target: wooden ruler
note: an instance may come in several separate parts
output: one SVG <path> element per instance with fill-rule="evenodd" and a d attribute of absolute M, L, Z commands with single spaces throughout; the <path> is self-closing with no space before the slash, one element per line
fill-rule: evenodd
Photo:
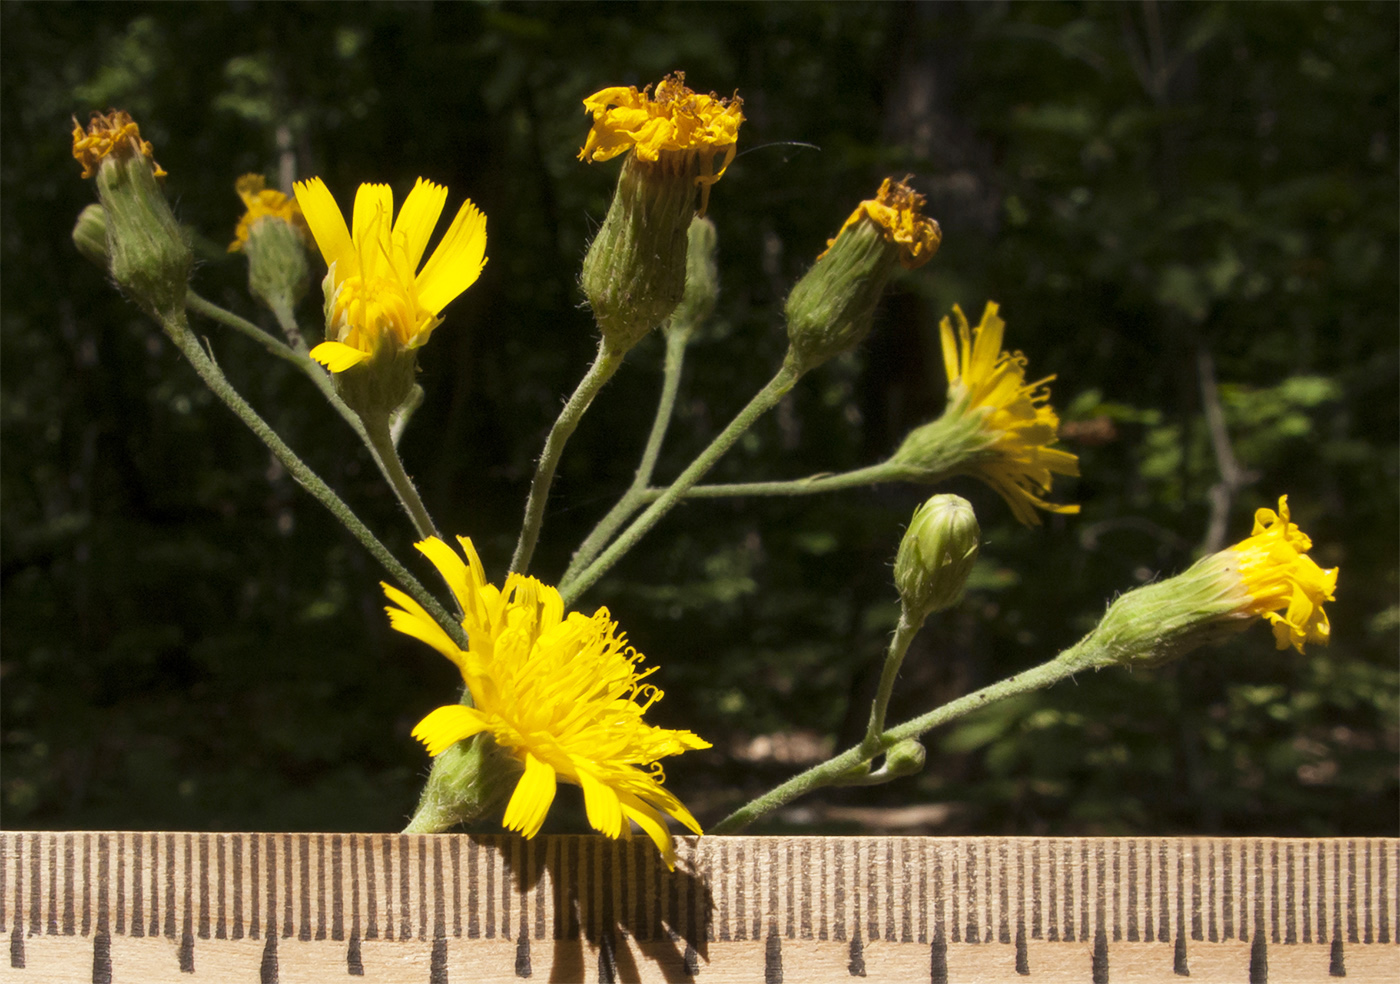
<path fill-rule="evenodd" d="M 618 843 L 592 836 L 513 836 L 83 832 L 0 832 L 0 938 L 9 937 L 9 958 L 0 958 L 0 981 L 110 984 L 206 981 L 280 983 L 356 980 L 394 984 L 543 981 L 707 981 L 752 984 L 842 981 L 932 982 L 1327 981 L 1400 981 L 1400 839 L 1134 838 L 718 837 L 680 840 L 678 869 L 669 873 L 649 842 Z"/>

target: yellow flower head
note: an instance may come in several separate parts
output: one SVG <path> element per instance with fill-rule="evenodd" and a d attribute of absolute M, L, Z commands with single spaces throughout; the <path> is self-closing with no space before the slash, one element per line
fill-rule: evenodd
<path fill-rule="evenodd" d="M 1312 540 L 1291 522 L 1286 495 L 1279 499 L 1278 513 L 1264 507 L 1256 511 L 1252 535 L 1221 553 L 1230 555 L 1249 600 L 1244 608 L 1265 618 L 1272 624 L 1278 650 L 1285 649 L 1291 644 L 1301 653 L 1305 642 L 1328 644 L 1331 627 L 1322 603 L 1334 600 L 1338 569 L 1323 570 L 1306 554 L 1312 547 Z"/>
<path fill-rule="evenodd" d="M 849 229 L 863 218 L 867 218 L 880 227 L 886 240 L 898 246 L 901 265 L 906 269 L 914 269 L 928 262 L 937 251 L 941 243 L 941 229 L 936 221 L 921 214 L 927 200 L 904 182 L 910 179 L 907 175 L 904 181 L 884 180 L 875 199 L 862 201 L 853 212 L 834 238 L 828 241 L 828 250 Z"/>
<path fill-rule="evenodd" d="M 334 199 L 320 178 L 295 184 L 296 201 L 330 271 L 327 278 L 327 341 L 313 348 L 310 355 L 336 374 L 373 357 L 386 342 L 400 350 L 413 350 L 424 344 L 441 321 L 441 310 L 477 279 L 485 263 L 486 217 L 468 200 L 462 205 L 433 254 L 419 271 L 419 265 L 446 201 L 447 189 L 419 177 L 394 220 L 392 193 L 387 185 L 361 184 L 354 203 L 353 235 Z"/>
<path fill-rule="evenodd" d="M 525 575 L 510 574 L 502 590 L 487 583 L 480 559 L 469 539 L 458 537 L 467 562 L 442 541 L 431 537 L 416 546 L 439 569 L 465 614 L 462 623 L 471 647 L 464 653 L 409 595 L 385 584 L 387 597 L 400 607 L 387 607 L 393 628 L 427 643 L 458 665 L 476 706 L 450 705 L 435 709 L 412 731 L 434 757 L 461 740 L 483 732 L 521 762 L 524 771 L 506 809 L 503 824 L 529 838 L 539 832 L 561 779 L 582 787 L 589 824 L 610 838 L 630 838 L 632 820 L 656 843 L 668 865 L 674 866 L 674 849 L 663 815 L 670 815 L 699 835 L 700 825 L 678 799 L 663 787 L 664 775 L 658 759 L 710 745 L 689 731 L 661 729 L 643 722 L 643 714 L 663 693 L 645 680 L 654 670 L 637 671 L 643 657 L 630 647 L 604 607 L 590 617 L 577 613 L 566 614 L 559 591 Z"/>
<path fill-rule="evenodd" d="M 953 307 L 957 335 L 949 318 L 944 318 L 940 325 L 944 360 L 949 384 L 949 406 L 962 405 L 967 413 L 983 412 L 982 432 L 991 439 L 990 444 L 975 456 L 966 469 L 991 485 L 1007 502 L 1017 519 L 1030 526 L 1039 524 L 1036 508 L 1060 514 L 1079 513 L 1079 505 L 1051 504 L 1040 497 L 1050 491 L 1054 474 L 1078 476 L 1078 461 L 1076 455 L 1050 446 L 1058 439 L 1059 419 L 1050 404 L 1047 385 L 1055 376 L 1026 384 L 1026 358 L 1020 353 L 1009 354 L 1001 349 L 1005 324 L 997 314 L 998 304 L 988 301 L 979 325 L 972 330 L 960 307 Z"/>
<path fill-rule="evenodd" d="M 309 237 L 309 230 L 296 199 L 288 196 L 278 190 L 266 188 L 265 176 L 258 174 L 246 174 L 237 180 L 234 188 L 244 203 L 246 211 L 237 224 L 234 241 L 228 247 L 229 252 L 238 251 L 247 245 L 250 231 L 257 222 L 265 218 L 272 218 L 284 221 L 304 237 Z"/>
<path fill-rule="evenodd" d="M 104 158 L 120 159 L 127 156 L 140 155 L 151 161 L 155 178 L 163 178 L 167 173 L 154 161 L 152 144 L 141 138 L 139 127 L 125 111 L 112 110 L 105 114 L 93 111 L 87 130 L 73 117 L 73 156 L 83 167 L 82 178 L 93 178 Z"/>
<path fill-rule="evenodd" d="M 694 92 L 684 84 L 684 72 L 674 72 L 656 85 L 654 96 L 650 86 L 640 91 L 634 86 L 605 88 L 582 101 L 595 120 L 578 158 L 589 162 L 609 160 L 632 149 L 640 160 L 655 163 L 661 160 L 683 168 L 692 157 L 698 158 L 700 173 L 696 180 L 701 187 L 700 215 L 705 213 L 710 187 L 720 179 L 735 156 L 738 130 L 744 119 L 741 100 L 737 95 L 728 99 Z M 721 153 L 725 156 L 717 172 L 714 168 L 714 158 Z"/>

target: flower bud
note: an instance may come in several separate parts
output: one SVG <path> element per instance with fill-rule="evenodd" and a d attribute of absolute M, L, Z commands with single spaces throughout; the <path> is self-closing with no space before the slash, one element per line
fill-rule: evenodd
<path fill-rule="evenodd" d="M 920 742 L 914 739 L 906 739 L 897 743 L 886 751 L 883 765 L 879 771 L 888 778 L 896 778 L 915 774 L 923 769 L 926 759 L 926 750 Z"/>
<path fill-rule="evenodd" d="M 193 259 L 192 251 L 156 180 L 166 174 L 154 161 L 150 143 L 141 139 L 137 124 L 126 113 L 114 111 L 108 114 L 94 113 L 86 133 L 74 119 L 73 154 L 84 166 L 84 177 L 95 176 L 98 195 L 107 215 L 107 249 L 112 277 L 127 295 L 159 320 L 183 309 Z"/>
<path fill-rule="evenodd" d="M 102 205 L 94 203 L 86 206 L 79 216 L 72 233 L 72 238 L 75 246 L 82 255 L 105 271 L 109 269 L 109 258 L 107 248 L 107 227 L 106 214 Z"/>
<path fill-rule="evenodd" d="M 815 263 L 789 294 L 785 309 L 790 346 L 789 359 L 804 373 L 837 355 L 855 348 L 869 334 L 875 310 L 897 259 L 908 270 L 924 264 L 933 256 L 942 238 L 936 222 L 921 215 L 925 199 L 903 183 L 886 179 L 874 199 L 861 203 Z"/>
<path fill-rule="evenodd" d="M 676 73 L 659 83 L 655 93 L 626 86 L 604 89 L 583 101 L 595 121 L 579 157 L 588 161 L 604 161 L 629 151 L 608 213 L 585 258 L 580 281 L 605 341 L 615 350 L 624 353 L 673 313 L 685 293 L 687 273 L 687 238 L 693 216 L 705 213 L 710 189 L 734 157 L 738 129 L 743 120 L 740 100 L 696 93 L 684 85 L 684 74 Z M 713 160 L 722 153 L 725 159 L 716 173 Z"/>
<path fill-rule="evenodd" d="M 899 547 L 894 570 L 896 584 L 909 620 L 920 621 L 932 612 L 952 606 L 961 599 L 967 579 L 978 555 L 980 543 L 980 528 L 970 503 L 957 495 L 941 494 L 932 497 L 917 509 Z"/>
<path fill-rule="evenodd" d="M 248 174 L 239 179 L 234 187 L 247 208 L 235 229 L 235 238 L 228 248 L 230 252 L 243 251 L 248 256 L 250 292 L 271 309 L 292 309 L 308 290 L 309 274 L 306 252 L 309 231 L 296 199 L 267 187 L 263 175 Z"/>
<path fill-rule="evenodd" d="M 686 335 L 705 322 L 714 310 L 718 294 L 718 278 L 716 261 L 717 233 L 710 219 L 698 216 L 691 220 L 688 235 L 685 289 L 682 299 L 664 327 L 667 334 L 682 333 Z"/>

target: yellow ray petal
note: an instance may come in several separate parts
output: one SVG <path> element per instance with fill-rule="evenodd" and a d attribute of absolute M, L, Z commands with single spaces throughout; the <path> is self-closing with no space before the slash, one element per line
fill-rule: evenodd
<path fill-rule="evenodd" d="M 309 353 L 310 357 L 325 366 L 332 373 L 342 372 L 369 358 L 369 354 L 361 350 L 340 342 L 326 341 L 315 346 Z"/>
<path fill-rule="evenodd" d="M 474 593 L 469 587 L 467 566 L 463 561 L 447 544 L 434 536 L 415 544 L 416 548 L 435 566 L 454 595 L 463 611 L 470 611 Z"/>
<path fill-rule="evenodd" d="M 488 726 L 479 710 L 457 704 L 437 708 L 422 719 L 413 729 L 412 736 L 426 745 L 429 754 L 435 757 L 457 742 L 486 730 Z"/>
<path fill-rule="evenodd" d="M 653 810 L 639 804 L 635 806 L 624 805 L 620 808 L 627 819 L 637 823 L 658 848 L 669 870 L 675 871 L 675 851 L 672 837 L 661 816 Z"/>
<path fill-rule="evenodd" d="M 447 188 L 420 177 L 404 201 L 393 227 L 394 236 L 402 236 L 410 275 L 416 271 L 433 230 L 438 221 L 447 198 Z"/>
<path fill-rule="evenodd" d="M 621 805 L 617 793 L 611 788 L 598 781 L 586 768 L 577 769 L 579 782 L 584 794 L 587 819 L 592 827 L 612 839 L 617 839 L 621 835 L 623 820 Z"/>
<path fill-rule="evenodd" d="M 440 625 L 410 596 L 395 587 L 381 582 L 387 597 L 403 609 L 386 608 L 391 624 L 395 630 L 424 642 L 441 653 L 465 671 L 465 657 L 463 652 Z"/>
<path fill-rule="evenodd" d="M 438 313 L 478 278 L 486 261 L 486 218 L 469 199 L 461 207 L 438 246 L 416 279 L 420 302 L 424 308 Z"/>
<path fill-rule="evenodd" d="M 322 180 L 317 176 L 306 181 L 295 184 L 294 189 L 297 201 L 321 253 L 328 266 L 333 263 L 342 262 L 338 270 L 342 278 L 356 272 L 345 267 L 353 255 L 351 240 L 342 212 Z"/>
<path fill-rule="evenodd" d="M 356 197 L 353 212 L 353 240 L 361 265 L 361 276 L 371 280 L 387 262 L 387 253 L 385 248 L 388 244 L 393 209 L 392 192 L 388 184 L 360 184 Z"/>
<path fill-rule="evenodd" d="M 508 804 L 502 823 L 506 828 L 520 832 L 527 839 L 532 838 L 538 833 L 551 806 L 557 790 L 556 772 L 553 768 L 527 752 L 525 756 L 525 769 Z"/>

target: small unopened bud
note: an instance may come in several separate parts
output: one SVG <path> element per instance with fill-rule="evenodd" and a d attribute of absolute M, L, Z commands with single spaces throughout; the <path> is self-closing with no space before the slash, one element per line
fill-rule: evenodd
<path fill-rule="evenodd" d="M 284 307 L 290 310 L 304 297 L 308 289 L 309 271 L 304 238 L 291 224 L 272 218 L 268 218 L 255 224 L 249 232 L 248 242 L 244 248 L 249 261 L 249 288 L 251 293 L 270 308 Z"/>
<path fill-rule="evenodd" d="M 123 112 L 94 114 L 86 133 L 75 119 L 73 138 L 74 155 L 84 166 L 84 176 L 95 176 L 97 192 L 107 217 L 107 246 L 111 272 L 120 289 L 159 320 L 183 309 L 193 261 L 192 251 L 156 179 L 166 173 L 154 162 L 150 143 L 141 139 L 137 125 Z"/>
<path fill-rule="evenodd" d="M 292 309 L 308 290 L 309 273 L 306 252 L 310 233 L 296 199 L 274 189 L 267 189 L 265 178 L 259 174 L 246 174 L 236 182 L 235 189 L 247 209 L 239 221 L 229 251 L 244 251 L 249 258 L 249 291 L 271 309 Z"/>
<path fill-rule="evenodd" d="M 897 260 L 908 270 L 929 261 L 942 239 L 937 223 L 921 215 L 924 198 L 902 183 L 886 179 L 875 198 L 861 203 L 815 263 L 789 294 L 785 309 L 790 346 L 789 359 L 804 373 L 837 355 L 852 350 L 862 342 L 873 324 L 874 312 Z"/>
<path fill-rule="evenodd" d="M 94 203 L 85 207 L 79 216 L 72 233 L 73 244 L 83 256 L 105 271 L 109 269 L 109 258 L 107 248 L 107 227 L 106 214 L 102 205 Z"/>
<path fill-rule="evenodd" d="M 667 334 L 680 333 L 688 334 L 707 320 L 714 309 L 718 294 L 718 277 L 716 260 L 717 234 L 715 227 L 709 219 L 697 216 L 691 222 L 688 232 L 685 290 L 682 299 L 665 326 Z"/>
<path fill-rule="evenodd" d="M 960 600 L 980 547 L 980 527 L 970 503 L 957 495 L 941 494 L 932 497 L 917 509 L 899 547 L 894 570 L 895 580 L 908 618 L 920 621 L 932 612 L 952 606 Z"/>
<path fill-rule="evenodd" d="M 897 743 L 887 750 L 884 762 L 879 772 L 889 778 L 894 778 L 916 774 L 923 769 L 926 759 L 926 751 L 923 745 L 915 739 L 906 739 Z"/>

